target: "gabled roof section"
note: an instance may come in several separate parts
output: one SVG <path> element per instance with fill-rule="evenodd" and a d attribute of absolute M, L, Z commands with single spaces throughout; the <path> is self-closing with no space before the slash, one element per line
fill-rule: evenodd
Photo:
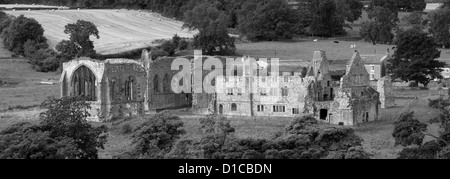
<path fill-rule="evenodd" d="M 388 54 L 375 54 L 371 55 L 365 54 L 363 55 L 361 55 L 361 57 L 362 61 L 366 64 L 381 64 L 390 58 L 390 55 Z"/>
<path fill-rule="evenodd" d="M 348 63 L 346 70 L 346 74 L 366 74 L 368 75 L 368 73 L 366 69 L 365 68 L 364 63 L 362 60 L 360 55 L 358 51 L 355 51 L 354 55 Z"/>

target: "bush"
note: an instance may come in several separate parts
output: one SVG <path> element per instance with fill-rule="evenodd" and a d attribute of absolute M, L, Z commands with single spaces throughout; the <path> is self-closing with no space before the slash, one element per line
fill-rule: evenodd
<path fill-rule="evenodd" d="M 159 114 L 150 118 L 138 126 L 132 136 L 133 143 L 134 147 L 129 155 L 133 158 L 145 158 L 147 159 L 164 158 L 165 155 L 171 151 L 175 143 L 185 131 L 181 128 L 183 127 L 183 123 L 179 117 L 167 114 Z"/>
<path fill-rule="evenodd" d="M 169 56 L 173 56 L 175 53 L 178 46 L 177 44 L 172 41 L 167 41 L 165 42 L 161 45 L 158 47 L 163 51 L 165 51 L 168 55 Z"/>
<path fill-rule="evenodd" d="M 449 105 L 450 107 L 450 99 L 444 99 L 441 97 L 435 100 L 430 100 L 430 99 L 428 100 L 429 102 L 428 106 L 432 108 L 439 109 L 444 109 L 448 107 Z"/>
<path fill-rule="evenodd" d="M 200 126 L 199 131 L 202 136 L 200 140 L 178 143 L 171 153 L 175 158 L 184 158 L 196 156 L 207 159 L 314 159 L 329 158 L 352 159 L 368 159 L 369 155 L 362 149 L 361 140 L 355 133 L 353 129 L 341 127 L 322 126 L 318 124 L 317 120 L 311 117 L 306 117 L 295 119 L 285 130 L 281 135 L 271 140 L 259 139 L 240 139 L 235 137 L 234 130 L 226 118 L 209 116 L 200 120 Z"/>
<path fill-rule="evenodd" d="M 133 128 L 130 124 L 126 124 L 122 126 L 121 129 L 121 134 L 125 135 L 128 134 L 129 134 L 133 132 Z"/>
<path fill-rule="evenodd" d="M 188 49 L 190 44 L 187 40 L 183 39 L 179 42 L 178 49 L 178 50 L 182 51 Z"/>
<path fill-rule="evenodd" d="M 41 120 L 39 124 L 21 123 L 12 126 L 0 132 L 0 158 L 23 159 L 98 159 L 98 149 L 103 147 L 106 142 L 106 126 L 97 127 L 93 127 L 85 120 L 89 115 L 88 110 L 91 106 L 81 97 L 66 97 L 61 99 L 50 98 L 42 103 L 42 107 L 48 110 L 40 114 Z"/>
<path fill-rule="evenodd" d="M 159 49 L 155 48 L 151 50 L 151 56 L 152 60 L 155 60 L 159 58 L 160 57 L 170 56 L 169 55 L 166 51 Z"/>
<path fill-rule="evenodd" d="M 6 48 L 17 55 L 24 55 L 24 44 L 29 40 L 35 41 L 37 44 L 46 43 L 47 39 L 43 36 L 44 34 L 44 30 L 41 25 L 34 19 L 26 17 L 22 15 L 12 20 L 8 27 L 3 31 L 4 43 Z"/>

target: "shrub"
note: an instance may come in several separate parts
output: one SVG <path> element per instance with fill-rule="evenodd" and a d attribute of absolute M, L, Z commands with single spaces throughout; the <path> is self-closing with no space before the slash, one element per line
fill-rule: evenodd
<path fill-rule="evenodd" d="M 429 102 L 428 106 L 432 108 L 439 109 L 444 109 L 449 106 L 450 106 L 450 100 L 448 99 L 443 99 L 441 96 L 440 98 L 433 100 L 428 99 L 430 100 L 428 100 Z"/>
<path fill-rule="evenodd" d="M 179 42 L 178 49 L 178 50 L 182 51 L 188 49 L 190 44 L 189 43 L 187 40 L 183 39 Z"/>
<path fill-rule="evenodd" d="M 97 127 L 93 127 L 85 120 L 89 115 L 88 110 L 91 106 L 81 97 L 66 97 L 61 99 L 50 98 L 42 103 L 42 107 L 48 110 L 40 114 L 41 121 L 39 124 L 21 123 L 12 126 L 0 132 L 0 158 L 23 159 L 98 159 L 98 148 L 102 148 L 106 141 L 106 126 Z"/>
<path fill-rule="evenodd" d="M 133 132 L 133 128 L 130 124 L 126 124 L 122 126 L 121 129 L 121 134 L 126 135 L 124 134 L 129 134 Z"/>
<path fill-rule="evenodd" d="M 159 48 L 164 51 L 169 55 L 167 56 L 173 56 L 175 54 L 176 50 L 176 49 L 178 46 L 177 44 L 172 41 L 168 41 L 164 42 L 162 45 L 161 44 Z"/>
<path fill-rule="evenodd" d="M 169 55 L 167 52 L 160 49 L 155 48 L 151 50 L 152 60 L 155 60 L 159 58 L 160 57 L 170 56 Z"/>
<path fill-rule="evenodd" d="M 180 136 L 186 132 L 182 129 L 183 123 L 179 117 L 167 114 L 159 114 L 150 118 L 138 126 L 132 136 L 134 147 L 131 153 L 131 157 L 136 158 L 145 158 L 149 159 L 156 158 L 162 158 L 168 153 L 172 150 L 174 144 L 180 137 Z"/>
<path fill-rule="evenodd" d="M 6 48 L 11 51 L 17 55 L 24 55 L 24 45 L 28 40 L 32 40 L 39 44 L 42 43 L 46 43 L 46 38 L 42 35 L 44 34 L 44 30 L 40 24 L 34 19 L 26 17 L 22 15 L 12 20 L 8 27 L 3 31 L 4 43 Z"/>

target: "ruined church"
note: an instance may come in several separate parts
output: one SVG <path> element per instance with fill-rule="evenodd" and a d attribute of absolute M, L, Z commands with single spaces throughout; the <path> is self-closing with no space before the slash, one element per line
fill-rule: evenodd
<path fill-rule="evenodd" d="M 338 73 L 332 70 L 333 60 L 328 60 L 324 51 L 316 51 L 312 60 L 308 62 L 297 60 L 280 60 L 279 68 L 280 76 L 256 78 L 249 83 L 249 76 L 247 71 L 233 77 L 218 76 L 216 82 L 217 93 L 208 93 L 180 94 L 174 93 L 171 87 L 172 80 L 179 71 L 171 70 L 172 62 L 177 58 L 173 57 L 167 57 L 151 60 L 149 51 L 144 50 L 141 59 L 137 60 L 125 59 L 117 59 L 99 60 L 83 57 L 64 63 L 60 82 L 62 96 L 71 96 L 82 95 L 87 97 L 92 107 L 88 120 L 94 121 L 105 122 L 118 118 L 144 115 L 147 111 L 156 112 L 168 109 L 190 107 L 193 113 L 206 115 L 211 114 L 233 116 L 256 116 L 293 117 L 310 113 L 323 122 L 338 125 L 354 125 L 377 120 L 379 109 L 392 106 L 392 99 L 390 95 L 390 80 L 383 75 L 377 74 L 378 80 L 374 83 L 367 65 L 362 59 L 359 53 L 355 52 L 352 58 L 345 63 L 345 71 Z M 225 88 L 220 81 L 238 81 L 247 87 L 256 89 L 257 93 L 250 93 L 234 88 Z M 281 86 L 271 89 L 259 88 L 259 84 L 273 82 L 274 80 Z M 193 64 L 192 73 L 202 73 L 203 78 L 211 72 L 202 68 L 198 69 Z M 184 79 L 179 79 L 179 83 L 188 83 L 192 80 Z M 227 57 L 216 57 L 225 64 Z M 187 56 L 182 58 L 193 60 L 193 56 Z M 203 60 L 210 58 L 204 55 Z"/>

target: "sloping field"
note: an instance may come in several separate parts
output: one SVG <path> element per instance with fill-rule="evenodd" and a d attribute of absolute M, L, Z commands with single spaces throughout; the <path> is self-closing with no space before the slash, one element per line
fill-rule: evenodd
<path fill-rule="evenodd" d="M 7 13 L 15 16 L 24 15 L 35 19 L 41 23 L 45 30 L 45 35 L 48 39 L 51 47 L 55 47 L 58 42 L 64 39 L 68 39 L 69 35 L 63 33 L 65 25 L 75 22 L 80 19 L 92 22 L 97 25 L 100 34 L 100 39 L 91 38 L 94 42 L 95 48 L 99 54 L 109 54 L 121 52 L 152 45 L 151 42 L 156 39 L 171 38 L 175 33 L 182 37 L 191 37 L 197 32 L 190 32 L 186 29 L 182 29 L 182 22 L 162 17 L 158 14 L 144 11 L 140 12 L 135 10 L 61 10 L 54 11 L 48 10 L 33 10 L 31 11 L 6 11 Z"/>

